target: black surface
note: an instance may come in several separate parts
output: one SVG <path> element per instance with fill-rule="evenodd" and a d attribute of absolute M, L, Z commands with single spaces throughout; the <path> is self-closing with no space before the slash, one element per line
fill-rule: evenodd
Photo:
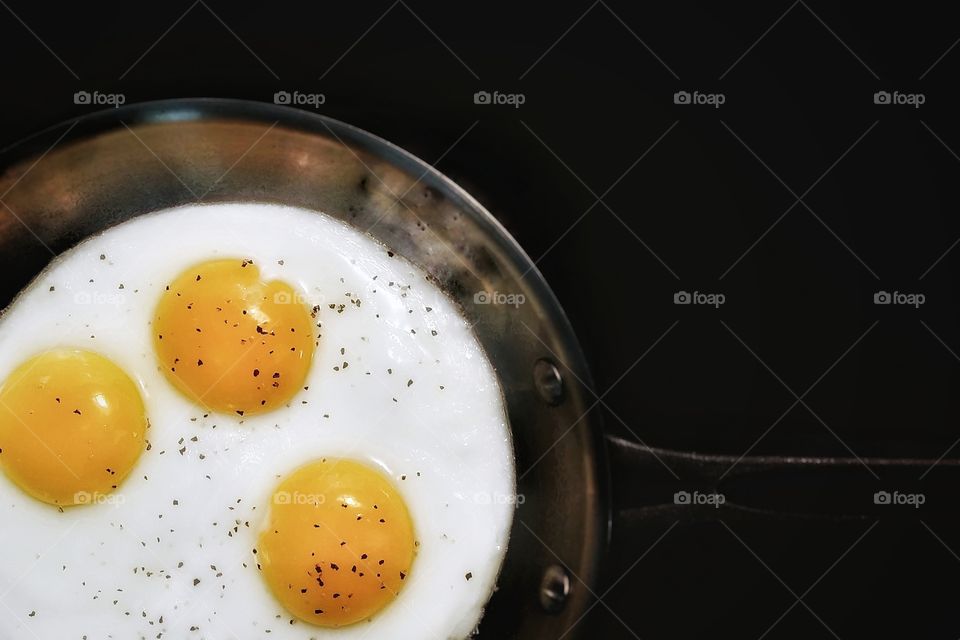
<path fill-rule="evenodd" d="M 73 92 L 123 93 L 127 102 L 180 96 L 225 96 L 270 101 L 278 90 L 325 94 L 322 112 L 374 132 L 417 154 L 467 188 L 504 222 L 542 269 L 566 308 L 593 368 L 609 431 L 658 446 L 717 453 L 941 457 L 960 438 L 955 401 L 960 374 L 957 280 L 960 267 L 958 195 L 960 132 L 956 119 L 960 29 L 947 6 L 784 2 L 732 7 L 711 3 L 582 2 L 573 5 L 501 3 L 269 3 L 246 8 L 226 2 L 66 5 L 3 0 L 0 4 L 0 49 L 5 71 L 0 146 L 40 128 L 96 107 L 74 104 Z M 611 568 L 612 589 L 581 624 L 595 637 L 686 638 L 956 638 L 960 527 L 948 520 L 925 521 L 918 514 L 837 524 L 736 523 L 653 527 L 617 544 Z M 723 293 L 727 301 L 720 309 L 672 304 L 678 290 Z M 921 308 L 874 305 L 875 291 L 924 293 Z M 480 90 L 524 94 L 523 106 L 475 105 L 472 94 Z M 673 104 L 679 90 L 724 93 L 722 107 Z M 873 104 L 879 90 L 924 94 L 922 107 Z"/>

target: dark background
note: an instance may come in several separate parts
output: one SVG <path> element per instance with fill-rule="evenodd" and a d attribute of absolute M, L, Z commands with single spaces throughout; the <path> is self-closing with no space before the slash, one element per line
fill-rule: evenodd
<path fill-rule="evenodd" d="M 950 458 L 960 453 L 955 391 L 960 383 L 958 274 L 960 135 L 957 119 L 960 28 L 947 4 L 837 5 L 817 0 L 726 6 L 711 2 L 445 3 L 274 3 L 243 6 L 218 0 L 140 4 L 1 2 L 0 43 L 4 80 L 0 148 L 48 125 L 99 108 L 74 104 L 73 92 L 123 93 L 126 103 L 170 97 L 223 96 L 272 102 L 276 91 L 324 94 L 320 112 L 369 130 L 415 153 L 465 187 L 503 221 L 542 270 L 567 311 L 590 363 L 609 431 L 652 445 L 713 453 Z M 952 518 L 929 519 L 893 506 L 896 517 L 834 523 L 760 522 L 652 527 L 620 542 L 610 562 L 609 591 L 580 626 L 589 638 L 956 638 L 960 633 L 960 528 Z M 674 305 L 675 291 L 723 293 L 722 307 Z M 874 305 L 875 291 L 925 294 L 921 307 Z M 724 94 L 723 106 L 676 105 L 676 91 Z M 923 94 L 922 107 L 873 103 L 876 91 Z M 524 94 L 522 106 L 474 104 L 476 91 Z"/>

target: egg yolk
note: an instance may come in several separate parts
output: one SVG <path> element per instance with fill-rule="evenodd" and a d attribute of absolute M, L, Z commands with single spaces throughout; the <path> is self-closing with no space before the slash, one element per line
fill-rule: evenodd
<path fill-rule="evenodd" d="M 164 372 L 174 385 L 194 401 L 212 410 L 242 415 L 271 410 L 288 402 L 304 384 L 315 345 L 311 312 L 291 286 L 281 281 L 264 282 L 252 260 L 223 259 L 204 262 L 184 271 L 165 290 L 158 305 L 153 322 L 154 345 Z"/>
<path fill-rule="evenodd" d="M 93 504 L 114 490 L 133 467 L 144 449 L 147 420 L 143 401 L 137 386 L 118 366 L 103 356 L 86 350 L 56 349 L 37 355 L 18 366 L 0 386 L 0 466 L 11 480 L 36 499 L 55 505 Z"/>
<path fill-rule="evenodd" d="M 395 599 L 408 576 L 415 553 L 414 529 L 404 501 L 389 479 L 380 472 L 362 463 L 344 459 L 323 459 L 303 466 L 284 479 L 273 494 L 268 522 L 260 536 L 256 553 L 258 565 L 269 588 L 286 609 L 299 619 L 322 627 L 339 627 L 370 618 Z"/>

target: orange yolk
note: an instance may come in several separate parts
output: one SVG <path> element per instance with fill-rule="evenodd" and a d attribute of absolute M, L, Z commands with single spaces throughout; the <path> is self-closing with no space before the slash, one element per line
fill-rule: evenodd
<path fill-rule="evenodd" d="M 270 590 L 288 611 L 301 620 L 324 627 L 338 627 L 368 619 L 393 601 L 409 575 L 415 552 L 414 529 L 404 501 L 387 477 L 367 465 L 344 459 L 323 459 L 301 467 L 284 479 L 274 493 L 268 522 L 260 537 L 256 553 L 259 567 Z"/>
<path fill-rule="evenodd" d="M 174 385 L 197 403 L 214 410 L 242 415 L 271 410 L 288 402 L 304 384 L 315 345 L 311 313 L 291 286 L 281 281 L 263 282 L 257 267 L 250 260 L 224 259 L 201 263 L 183 272 L 164 290 L 153 320 L 154 345 L 163 370 Z"/>
<path fill-rule="evenodd" d="M 113 491 L 134 466 L 144 448 L 147 420 L 143 401 L 137 386 L 116 364 L 101 355 L 83 350 L 60 349 L 49 351 L 27 360 L 14 370 L 0 387 L 0 466 L 11 480 L 36 499 L 56 505 L 92 504 Z"/>

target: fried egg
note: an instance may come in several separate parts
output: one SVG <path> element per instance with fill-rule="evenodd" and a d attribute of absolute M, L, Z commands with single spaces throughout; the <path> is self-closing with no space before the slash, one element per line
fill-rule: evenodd
<path fill-rule="evenodd" d="M 0 317 L 0 638 L 271 638 L 278 639 L 467 638 L 477 626 L 504 559 L 515 503 L 515 470 L 508 420 L 494 369 L 457 306 L 418 268 L 362 233 L 322 213 L 267 204 L 220 204 L 177 208 L 140 216 L 86 240 L 54 260 Z"/>

